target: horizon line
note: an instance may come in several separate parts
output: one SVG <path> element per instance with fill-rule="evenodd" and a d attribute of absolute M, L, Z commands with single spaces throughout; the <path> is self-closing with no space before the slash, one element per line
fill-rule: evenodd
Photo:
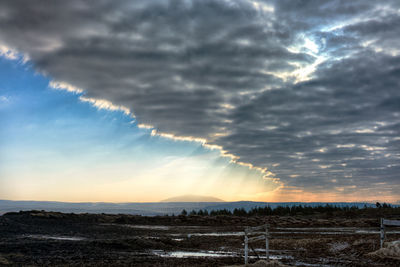
<path fill-rule="evenodd" d="M 272 203 L 270 204 L 279 203 L 358 203 L 375 204 L 376 202 L 380 202 L 390 204 L 399 205 L 400 200 L 393 202 L 388 202 L 376 200 L 377 201 L 335 201 L 337 202 L 331 201 L 294 201 L 280 202 L 274 201 L 276 202 L 262 201 L 241 200 L 235 201 L 170 201 L 172 202 L 166 201 L 140 202 L 116 202 L 94 201 L 76 201 L 78 202 L 70 201 L 36 200 L 18 200 L 0 199 L 0 201 L 23 202 L 50 202 L 63 203 L 80 204 L 87 203 L 96 204 L 100 203 L 117 204 L 128 204 L 132 203 L 139 204 L 162 203 L 230 203 L 243 202 L 266 203 Z"/>

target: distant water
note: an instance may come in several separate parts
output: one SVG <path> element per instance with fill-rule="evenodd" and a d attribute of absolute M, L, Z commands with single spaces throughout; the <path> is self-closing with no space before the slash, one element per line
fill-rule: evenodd
<path fill-rule="evenodd" d="M 27 235 L 22 237 L 26 237 L 36 239 L 49 239 L 53 240 L 70 241 L 81 241 L 87 239 L 83 237 L 69 236 L 60 236 L 42 235 Z"/>
<path fill-rule="evenodd" d="M 299 205 L 308 206 L 331 205 L 343 207 L 344 206 L 355 206 L 361 208 L 365 206 L 370 207 L 375 207 L 375 203 L 351 202 L 333 202 L 329 203 L 325 202 L 254 202 L 250 201 L 228 202 L 161 202 L 139 203 L 113 203 L 97 202 L 93 203 L 89 202 L 79 203 L 62 202 L 40 201 L 20 201 L 0 200 L 0 215 L 9 212 L 14 212 L 32 210 L 40 210 L 61 212 L 68 213 L 96 213 L 119 214 L 132 214 L 152 216 L 157 215 L 177 215 L 181 213 L 184 208 L 187 211 L 205 209 L 209 211 L 225 209 L 232 211 L 236 208 L 242 208 L 248 211 L 255 207 L 262 207 L 269 206 L 273 209 L 279 206 L 289 206 Z"/>

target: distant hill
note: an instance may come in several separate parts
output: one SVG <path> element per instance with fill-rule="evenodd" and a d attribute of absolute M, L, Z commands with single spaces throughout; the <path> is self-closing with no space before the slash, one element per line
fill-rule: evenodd
<path fill-rule="evenodd" d="M 191 195 L 182 195 L 184 196 L 179 196 L 166 199 L 161 201 L 162 202 L 224 202 L 224 201 L 218 198 L 209 196 Z"/>

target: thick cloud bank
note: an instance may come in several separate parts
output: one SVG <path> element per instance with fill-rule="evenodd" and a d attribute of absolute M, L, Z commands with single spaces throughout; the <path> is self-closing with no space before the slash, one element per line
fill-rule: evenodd
<path fill-rule="evenodd" d="M 400 1 L 249 1 L 208 0 L 186 1 L 17 1 L 0 1 L 0 44 L 27 54 L 37 68 L 54 78 L 85 90 L 87 98 L 105 99 L 119 106 L 125 106 L 133 111 L 139 123 L 154 125 L 159 131 L 177 135 L 204 138 L 237 156 L 243 161 L 271 170 L 284 184 L 287 191 L 331 192 L 344 195 L 355 192 L 379 196 L 398 196 L 400 191 L 400 134 Z"/>

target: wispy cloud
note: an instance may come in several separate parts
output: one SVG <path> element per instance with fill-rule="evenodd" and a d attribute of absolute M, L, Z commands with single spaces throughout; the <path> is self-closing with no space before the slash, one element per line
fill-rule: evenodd
<path fill-rule="evenodd" d="M 78 94 L 82 94 L 84 90 L 71 85 L 65 82 L 51 81 L 49 84 L 50 87 L 54 89 L 61 90 L 66 90 L 66 91 Z"/>
<path fill-rule="evenodd" d="M 18 58 L 18 54 L 15 50 L 8 47 L 4 45 L 0 44 L 0 56 L 4 57 L 11 60 L 14 60 Z"/>
<path fill-rule="evenodd" d="M 6 96 L 0 95 L 0 102 L 2 102 L 6 103 L 10 101 L 10 99 Z"/>
<path fill-rule="evenodd" d="M 96 99 L 83 96 L 80 96 L 79 99 L 84 102 L 88 102 L 99 109 L 104 109 L 114 111 L 122 111 L 127 115 L 132 115 L 129 109 L 123 106 L 118 106 L 113 104 L 109 101 L 102 99 Z"/>

